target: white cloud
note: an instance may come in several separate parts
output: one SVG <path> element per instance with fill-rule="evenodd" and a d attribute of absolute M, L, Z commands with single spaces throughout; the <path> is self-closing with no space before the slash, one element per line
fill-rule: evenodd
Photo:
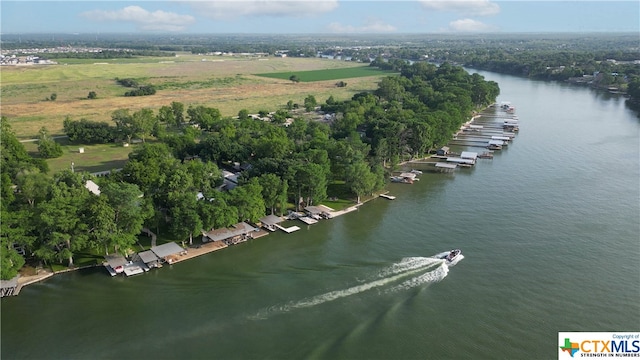
<path fill-rule="evenodd" d="M 250 0 L 234 1 L 225 0 L 221 1 L 213 1 L 209 2 L 205 1 L 187 1 L 201 15 L 214 19 L 221 20 L 232 18 L 251 16 L 270 16 L 293 17 L 300 17 L 311 16 L 322 13 L 330 12 L 338 7 L 338 0 L 289 0 L 285 1 L 279 0 Z"/>
<path fill-rule="evenodd" d="M 393 25 L 383 23 L 381 20 L 375 19 L 368 19 L 363 26 L 342 25 L 342 24 L 334 22 L 335 23 L 330 23 L 327 27 L 330 32 L 337 33 L 384 33 L 393 32 L 397 30 Z"/>
<path fill-rule="evenodd" d="M 449 23 L 449 30 L 456 32 L 492 32 L 499 31 L 497 27 L 483 23 L 479 21 L 467 18 L 465 19 L 460 19 Z"/>
<path fill-rule="evenodd" d="M 487 0 L 420 0 L 420 2 L 424 8 L 437 11 L 447 11 L 467 15 L 481 16 L 494 15 L 499 13 L 500 9 L 498 5 Z"/>
<path fill-rule="evenodd" d="M 131 22 L 137 25 L 140 30 L 151 31 L 181 31 L 185 30 L 187 25 L 195 23 L 195 17 L 188 15 L 183 15 L 159 10 L 152 12 L 138 6 L 128 6 L 116 11 L 95 10 L 82 13 L 81 16 L 91 20 L 100 21 L 114 21 Z"/>

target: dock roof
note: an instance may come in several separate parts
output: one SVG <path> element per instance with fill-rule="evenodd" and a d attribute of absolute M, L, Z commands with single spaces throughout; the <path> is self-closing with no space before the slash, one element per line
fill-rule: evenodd
<path fill-rule="evenodd" d="M 487 143 L 490 145 L 500 145 L 500 146 L 504 145 L 504 142 L 501 140 L 491 140 Z"/>
<path fill-rule="evenodd" d="M 185 250 L 177 244 L 174 242 L 171 242 L 157 246 L 151 248 L 151 251 L 157 256 L 160 258 L 164 258 L 168 256 L 181 253 Z"/>
<path fill-rule="evenodd" d="M 448 162 L 458 163 L 465 164 L 471 164 L 471 165 L 475 164 L 475 161 L 471 159 L 466 159 L 455 157 L 449 157 L 445 160 Z"/>
<path fill-rule="evenodd" d="M 477 159 L 478 155 L 478 153 L 476 152 L 463 151 L 460 156 L 461 158 L 468 159 L 473 159 L 473 160 Z"/>
<path fill-rule="evenodd" d="M 117 267 L 126 265 L 128 262 L 124 256 L 117 254 L 110 254 L 112 255 L 107 255 L 106 254 L 105 259 L 109 265 L 110 266 L 115 269 Z"/>
<path fill-rule="evenodd" d="M 143 262 L 146 264 L 159 260 L 155 253 L 153 251 L 149 250 L 147 251 L 146 251 L 138 253 L 138 254 Z"/>
<path fill-rule="evenodd" d="M 242 223 L 235 224 L 233 228 L 223 228 L 210 231 L 204 234 L 207 237 L 212 241 L 220 241 L 231 238 L 237 236 L 249 233 L 256 230 L 256 228 L 244 222 L 240 222 Z"/>
<path fill-rule="evenodd" d="M 260 219 L 260 222 L 267 225 L 274 225 L 279 223 L 283 221 L 283 219 L 282 218 L 275 215 L 269 215 Z"/>
<path fill-rule="evenodd" d="M 458 166 L 455 164 L 443 163 L 439 162 L 435 164 L 435 167 L 446 168 L 450 169 L 454 169 Z"/>
<path fill-rule="evenodd" d="M 320 214 L 324 212 L 326 212 L 326 210 L 320 207 L 316 206 L 308 206 L 304 208 L 304 210 L 312 214 Z"/>

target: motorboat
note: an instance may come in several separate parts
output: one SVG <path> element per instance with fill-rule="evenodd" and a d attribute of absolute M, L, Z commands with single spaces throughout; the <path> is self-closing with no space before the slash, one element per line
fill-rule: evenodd
<path fill-rule="evenodd" d="M 440 258 L 444 260 L 448 265 L 457 263 L 462 257 L 461 250 L 459 249 L 454 249 L 446 253 L 444 253 Z"/>

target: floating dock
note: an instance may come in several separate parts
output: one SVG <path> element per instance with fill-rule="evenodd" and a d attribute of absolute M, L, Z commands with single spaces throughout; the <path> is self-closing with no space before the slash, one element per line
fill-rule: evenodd
<path fill-rule="evenodd" d="M 380 194 L 379 196 L 389 200 L 395 200 L 396 198 L 397 197 L 385 194 Z"/>
<path fill-rule="evenodd" d="M 293 226 L 291 227 L 285 228 L 280 225 L 277 224 L 274 226 L 281 230 L 285 232 L 286 233 L 290 233 L 294 232 L 301 229 L 297 226 Z"/>

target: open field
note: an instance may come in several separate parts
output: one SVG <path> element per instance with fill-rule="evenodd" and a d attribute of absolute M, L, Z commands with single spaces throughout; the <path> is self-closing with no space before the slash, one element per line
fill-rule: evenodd
<path fill-rule="evenodd" d="M 57 158 L 47 160 L 51 174 L 58 172 L 64 169 L 70 169 L 73 162 L 75 171 L 86 171 L 91 173 L 116 169 L 123 167 L 128 159 L 128 154 L 138 145 L 134 144 L 128 147 L 124 147 L 121 143 L 113 144 L 96 144 L 92 145 L 72 144 L 66 139 L 58 139 L 57 142 L 61 144 L 64 152 L 62 156 Z M 38 156 L 37 142 L 28 142 L 24 144 L 26 150 L 33 156 Z M 84 147 L 85 153 L 78 152 L 80 147 Z"/>
<path fill-rule="evenodd" d="M 334 69 L 329 69 L 305 71 L 293 71 L 259 74 L 255 74 L 258 76 L 285 80 L 289 80 L 292 75 L 296 75 L 301 82 L 308 82 L 334 80 L 357 78 L 358 77 L 378 76 L 382 73 L 378 69 L 367 66 L 362 66 L 356 67 Z M 392 73 L 387 73 L 388 75 Z"/>
<path fill-rule="evenodd" d="M 62 135 L 62 121 L 68 116 L 75 121 L 84 118 L 96 121 L 110 121 L 110 115 L 115 109 L 126 108 L 136 111 L 142 108 L 157 109 L 174 101 L 182 102 L 186 105 L 203 105 L 218 108 L 224 116 L 235 116 L 241 108 L 252 112 L 277 110 L 291 100 L 295 103 L 303 103 L 305 96 L 314 95 L 319 102 L 323 102 L 331 95 L 337 100 L 348 99 L 356 93 L 375 89 L 379 80 L 388 73 L 376 72 L 371 76 L 351 78 L 340 78 L 348 83 L 348 87 L 340 88 L 335 86 L 336 79 L 293 84 L 287 79 L 268 78 L 252 75 L 273 72 L 294 72 L 301 75 L 304 71 L 347 68 L 354 71 L 363 64 L 316 58 L 250 58 L 211 56 L 197 56 L 188 54 L 172 58 L 158 58 L 99 60 L 88 63 L 86 59 L 69 59 L 78 61 L 74 64 L 62 65 L 65 59 L 59 59 L 60 65 L 2 67 L 1 88 L 2 116 L 7 116 L 18 138 L 36 138 L 39 129 L 44 126 L 54 135 Z M 130 89 L 117 85 L 115 78 L 134 78 L 142 84 L 153 84 L 159 89 L 156 95 L 139 97 L 123 97 L 124 93 Z M 86 98 L 90 90 L 98 93 L 98 99 L 90 100 Z M 45 101 L 53 92 L 57 94 L 57 101 Z"/>

